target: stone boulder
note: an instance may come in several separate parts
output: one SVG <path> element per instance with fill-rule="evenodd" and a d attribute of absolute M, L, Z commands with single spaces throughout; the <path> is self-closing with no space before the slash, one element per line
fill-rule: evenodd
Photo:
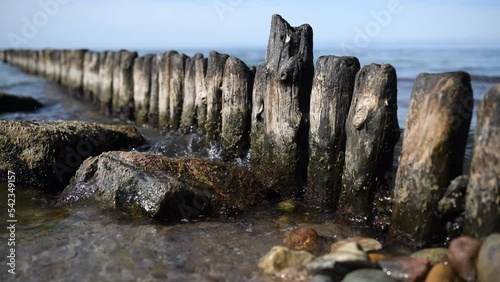
<path fill-rule="evenodd" d="M 45 190 L 60 191 L 65 187 L 80 165 L 88 157 L 98 155 L 106 151 L 135 147 L 143 144 L 145 141 L 135 127 L 124 125 L 112 125 L 96 124 L 74 121 L 14 121 L 0 120 L 0 175 L 7 175 L 7 170 L 16 173 L 16 182 Z"/>
<path fill-rule="evenodd" d="M 145 215 L 159 219 L 173 219 L 182 218 L 187 219 L 202 215 L 211 216 L 226 216 L 246 209 L 257 202 L 261 191 L 259 182 L 255 181 L 251 173 L 247 169 L 233 165 L 224 164 L 209 160 L 189 158 L 171 158 L 159 155 L 135 152 L 106 152 L 97 157 L 87 159 L 82 165 L 68 186 L 60 195 L 59 203 L 63 205 L 73 205 L 77 203 L 95 201 L 102 209 L 114 209 L 127 212 L 132 215 Z"/>
<path fill-rule="evenodd" d="M 34 111 L 43 106 L 40 102 L 31 97 L 25 97 L 8 94 L 0 92 L 0 113 L 12 112 L 27 111 Z"/>

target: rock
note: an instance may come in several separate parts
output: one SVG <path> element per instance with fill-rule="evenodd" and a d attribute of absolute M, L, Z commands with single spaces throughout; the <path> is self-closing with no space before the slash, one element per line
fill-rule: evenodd
<path fill-rule="evenodd" d="M 331 251 L 333 252 L 341 246 L 345 245 L 347 243 L 354 242 L 358 243 L 361 247 L 362 250 L 366 252 L 373 251 L 377 251 L 382 249 L 382 244 L 376 240 L 371 238 L 357 237 L 354 237 L 336 242 L 331 246 Z"/>
<path fill-rule="evenodd" d="M 285 247 L 281 246 L 274 246 L 259 262 L 259 267 L 267 274 L 275 274 L 284 269 L 289 267 L 300 269 L 313 260 L 314 256 L 308 252 L 304 251 L 299 251 L 291 250 Z"/>
<path fill-rule="evenodd" d="M 456 178 L 451 182 L 446 191 L 443 197 L 439 202 L 438 207 L 440 213 L 445 217 L 456 217 L 464 211 L 465 207 L 465 195 L 469 178 L 468 176 L 463 175 Z"/>
<path fill-rule="evenodd" d="M 291 213 L 296 211 L 297 207 L 297 204 L 292 200 L 286 200 L 278 203 L 278 209 L 283 211 Z"/>
<path fill-rule="evenodd" d="M 286 247 L 297 250 L 303 250 L 308 251 L 312 253 L 319 247 L 319 237 L 317 233 L 314 229 L 310 228 L 299 228 L 301 229 L 293 230 L 289 231 L 284 234 L 284 241 L 283 243 Z"/>
<path fill-rule="evenodd" d="M 389 259 L 379 261 L 377 264 L 386 274 L 392 277 L 398 281 L 412 282 L 413 281 L 424 281 L 425 278 L 430 268 L 430 264 L 429 261 L 423 258 L 399 257 L 394 257 Z"/>
<path fill-rule="evenodd" d="M 470 237 L 463 236 L 455 239 L 450 243 L 449 250 L 449 262 L 450 264 L 460 277 L 467 281 L 476 281 L 477 274 L 475 266 L 475 260 L 478 254 L 479 250 L 481 246 L 481 241 Z"/>
<path fill-rule="evenodd" d="M 396 237 L 404 237 L 413 241 L 415 245 L 425 245 L 442 241 L 445 234 L 442 220 L 437 212 L 438 204 L 452 180 L 463 173 L 463 164 L 473 107 L 473 97 L 469 74 L 462 72 L 435 74 L 420 74 L 414 84 L 411 101 L 406 122 L 399 166 L 397 173 L 393 196 L 393 210 L 390 230 Z"/>
<path fill-rule="evenodd" d="M 393 257 L 392 256 L 388 254 L 374 253 L 369 253 L 368 255 L 370 263 L 372 264 L 376 264 L 378 261 L 387 259 L 391 257 Z"/>
<path fill-rule="evenodd" d="M 431 265 L 435 265 L 439 263 L 447 263 L 448 261 L 448 249 L 444 248 L 428 248 L 415 252 L 409 256 L 415 258 L 423 258 L 428 260 Z"/>
<path fill-rule="evenodd" d="M 141 214 L 160 219 L 181 218 L 187 219 L 201 214 L 209 216 L 216 215 L 224 216 L 237 211 L 241 211 L 256 203 L 261 189 L 259 183 L 255 181 L 249 171 L 240 167 L 199 159 L 174 159 L 162 156 L 135 152 L 108 152 L 96 157 L 87 159 L 82 165 L 66 189 L 61 193 L 59 202 L 63 205 L 92 200 L 99 203 L 102 208 L 109 209 L 119 209 L 135 215 L 137 211 Z"/>
<path fill-rule="evenodd" d="M 396 280 L 382 271 L 381 270 L 369 269 L 361 269 L 352 272 L 345 276 L 342 282 L 396 282 Z"/>
<path fill-rule="evenodd" d="M 307 181 L 308 142 L 310 97 L 314 72 L 313 57 L 313 32 L 311 27 L 306 24 L 294 28 L 279 15 L 273 15 L 271 22 L 271 30 L 268 43 L 265 63 L 259 66 L 255 75 L 252 97 L 251 143 L 251 166 L 253 170 L 267 188 L 276 192 L 285 198 L 293 197 L 300 193 Z"/>
<path fill-rule="evenodd" d="M 329 275 L 334 281 L 338 281 L 344 277 L 348 273 L 354 270 L 371 266 L 368 259 L 368 255 L 363 251 L 358 243 L 350 242 L 339 247 L 333 252 L 317 258 L 308 264 L 306 267 L 310 273 L 317 274 L 322 274 Z"/>
<path fill-rule="evenodd" d="M 26 97 L 13 95 L 0 92 L 0 113 L 10 112 L 29 111 L 34 111 L 43 106 L 40 102 L 31 97 Z"/>
<path fill-rule="evenodd" d="M 435 265 L 434 265 L 428 274 L 425 280 L 425 282 L 460 282 L 461 280 L 450 265 L 443 263 L 439 263 Z"/>
<path fill-rule="evenodd" d="M 484 240 L 479 252 L 477 263 L 478 280 L 481 282 L 489 282 L 498 281 L 500 274 L 500 233 L 496 233 L 489 236 Z"/>
<path fill-rule="evenodd" d="M 306 270 L 300 270 L 300 271 L 295 268 L 286 268 L 274 275 L 274 281 L 291 282 L 309 282 L 310 278 Z"/>
<path fill-rule="evenodd" d="M 330 276 L 321 274 L 317 274 L 316 276 L 315 274 L 311 280 L 311 282 L 333 282 L 332 278 Z"/>
<path fill-rule="evenodd" d="M 487 236 L 495 232 L 500 232 L 500 152 L 499 148 L 500 140 L 500 84 L 490 90 L 484 97 L 478 111 L 476 131 L 474 139 L 475 141 L 471 163 L 470 178 L 467 189 L 464 234 L 470 236 L 478 238 Z"/>
<path fill-rule="evenodd" d="M 12 121 L 0 120 L 0 169 L 0 173 L 6 174 L 8 170 L 15 172 L 17 182 L 42 189 L 57 191 L 65 187 L 80 165 L 87 157 L 95 156 L 105 151 L 135 147 L 141 145 L 145 142 L 135 127 L 124 125 L 112 125 L 96 124 L 74 121 Z"/>

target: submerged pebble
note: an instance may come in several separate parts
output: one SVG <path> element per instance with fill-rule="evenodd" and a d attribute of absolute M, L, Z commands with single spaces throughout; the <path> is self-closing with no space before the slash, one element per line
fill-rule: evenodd
<path fill-rule="evenodd" d="M 264 273 L 269 274 L 275 274 L 281 271 L 286 268 L 292 268 L 301 269 L 307 264 L 314 259 L 314 256 L 308 252 L 304 251 L 300 251 L 292 250 L 286 247 L 282 246 L 275 246 L 265 255 L 261 259 L 258 266 L 262 269 Z"/>

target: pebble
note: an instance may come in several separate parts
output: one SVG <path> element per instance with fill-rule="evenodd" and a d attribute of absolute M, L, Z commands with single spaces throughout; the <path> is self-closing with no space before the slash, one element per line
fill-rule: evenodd
<path fill-rule="evenodd" d="M 306 282 L 310 281 L 310 278 L 306 270 L 299 270 L 295 268 L 286 268 L 275 274 L 275 281 L 290 282 Z"/>
<path fill-rule="evenodd" d="M 370 269 L 361 269 L 352 272 L 345 276 L 342 282 L 396 282 L 397 280 L 386 274 L 384 272 L 380 270 Z"/>
<path fill-rule="evenodd" d="M 314 259 L 314 256 L 308 252 L 304 251 L 300 251 L 292 250 L 286 247 L 280 246 L 274 246 L 259 262 L 259 267 L 267 274 L 275 274 L 284 269 L 291 267 L 299 269 L 303 268 L 303 267 Z"/>
<path fill-rule="evenodd" d="M 318 248 L 319 244 L 319 237 L 317 233 L 314 229 L 310 228 L 300 228 L 300 229 L 288 231 L 284 234 L 284 240 L 283 244 L 287 247 L 291 249 L 308 251 L 309 252 L 314 252 Z"/>
<path fill-rule="evenodd" d="M 368 255 L 363 251 L 358 243 L 354 242 L 350 242 L 341 246 L 333 252 L 317 258 L 305 266 L 309 272 L 315 274 L 326 274 L 333 278 L 336 281 L 342 279 L 344 275 L 356 269 L 370 267 L 371 265 L 368 259 Z"/>
<path fill-rule="evenodd" d="M 471 237 L 462 236 L 451 241 L 449 248 L 449 261 L 451 266 L 459 276 L 463 279 L 467 281 L 476 281 L 477 277 L 477 274 L 475 266 L 475 260 L 478 254 L 481 245 L 481 241 Z"/>
<path fill-rule="evenodd" d="M 369 253 L 368 255 L 370 263 L 372 264 L 376 264 L 378 261 L 390 258 L 393 256 L 389 254 L 373 253 Z"/>
<path fill-rule="evenodd" d="M 368 252 L 373 251 L 377 251 L 382 249 L 382 244 L 378 241 L 374 239 L 370 238 L 360 237 L 354 237 L 336 242 L 332 244 L 331 249 L 332 252 L 339 248 L 341 246 L 347 243 L 354 242 L 358 243 L 363 251 Z"/>
<path fill-rule="evenodd" d="M 448 249 L 446 248 L 427 248 L 429 249 L 424 249 L 416 252 L 411 255 L 410 257 L 427 259 L 430 263 L 431 265 L 435 265 L 439 263 L 443 263 L 448 262 Z"/>
<path fill-rule="evenodd" d="M 425 278 L 430 268 L 430 264 L 429 261 L 423 258 L 399 257 L 394 257 L 384 260 L 382 260 L 377 263 L 379 267 L 383 270 L 383 272 L 392 277 L 398 281 L 412 282 L 415 281 L 424 281 Z"/>
<path fill-rule="evenodd" d="M 428 274 L 426 278 L 425 282 L 460 282 L 461 280 L 450 265 L 442 263 L 436 263 L 432 268 Z"/>
<path fill-rule="evenodd" d="M 496 233 L 489 236 L 484 240 L 479 252 L 477 263 L 478 278 L 479 282 L 491 282 L 500 280 L 500 233 Z"/>

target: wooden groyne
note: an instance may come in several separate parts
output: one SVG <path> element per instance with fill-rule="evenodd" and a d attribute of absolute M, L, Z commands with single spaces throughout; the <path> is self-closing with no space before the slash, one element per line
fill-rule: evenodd
<path fill-rule="evenodd" d="M 96 104 L 103 113 L 134 121 L 138 124 L 187 133 L 196 132 L 206 137 L 206 143 L 220 142 L 223 159 L 230 161 L 250 154 L 251 169 L 265 186 L 283 199 L 301 200 L 311 207 L 340 212 L 352 219 L 370 223 L 381 212 L 392 214 L 391 227 L 394 233 L 406 235 L 419 244 L 427 244 L 438 238 L 444 221 L 438 210 L 438 203 L 455 177 L 470 173 L 462 171 L 465 146 L 470 125 L 473 102 L 469 75 L 465 73 L 423 74 L 416 79 L 405 131 L 399 169 L 395 177 L 393 162 L 394 148 L 401 135 L 397 119 L 397 84 L 396 71 L 392 66 L 373 64 L 361 67 L 357 58 L 329 56 L 319 58 L 314 70 L 312 28 L 308 25 L 293 27 L 278 15 L 273 15 L 265 63 L 258 67 L 248 66 L 237 58 L 213 51 L 206 57 L 200 53 L 190 57 L 175 51 L 138 56 L 137 52 L 123 50 L 98 52 L 87 50 L 0 50 L 0 60 L 19 67 L 28 73 L 45 77 L 70 89 L 71 94 Z M 494 88 L 486 97 L 480 109 L 474 153 L 464 210 L 467 234 L 483 236 L 499 231 L 499 160 L 498 88 Z M 380 208 L 376 201 L 381 198 L 387 199 L 394 206 Z"/>

